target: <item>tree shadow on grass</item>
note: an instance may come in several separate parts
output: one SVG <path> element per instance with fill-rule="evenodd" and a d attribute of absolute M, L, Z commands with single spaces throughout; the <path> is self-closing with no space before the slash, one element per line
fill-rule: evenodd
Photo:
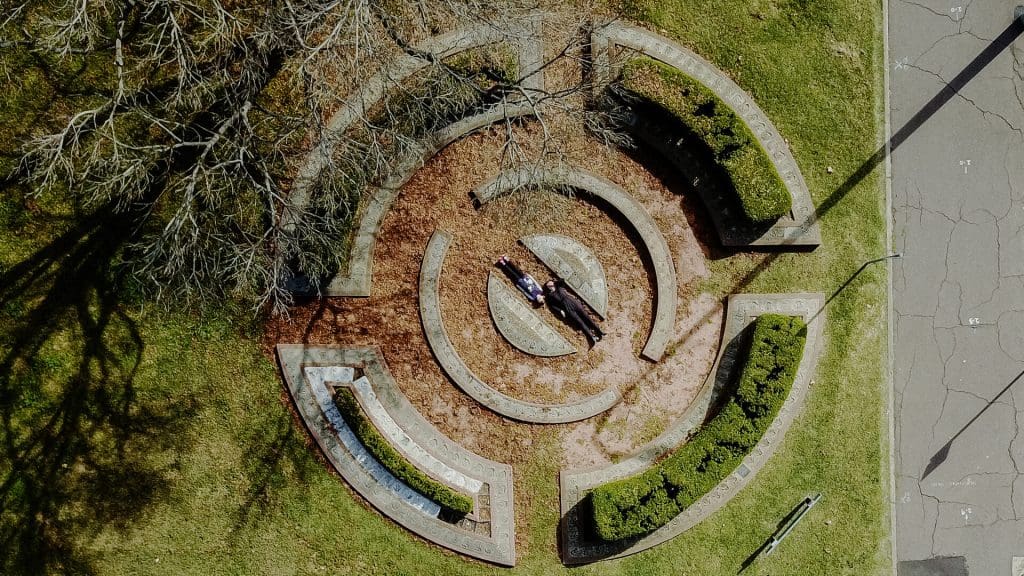
<path fill-rule="evenodd" d="M 145 514 L 150 506 L 168 496 L 176 459 L 164 456 L 180 449 L 188 417 L 195 413 L 192 405 L 177 398 L 153 399 L 137 394 L 136 379 L 145 345 L 136 322 L 123 310 L 120 280 L 115 269 L 119 252 L 131 235 L 130 218 L 123 216 L 89 216 L 10 269 L 0 269 L 0 572 L 5 574 L 96 573 L 94 552 L 88 550 L 90 542 L 107 529 L 125 529 Z M 115 211 L 101 208 L 95 214 L 111 214 Z"/>
<path fill-rule="evenodd" d="M 273 508 L 279 493 L 290 486 L 300 488 L 308 485 L 308 478 L 323 471 L 324 466 L 313 456 L 317 453 L 308 436 L 295 425 L 292 411 L 273 411 L 263 422 L 254 422 L 251 434 L 244 441 L 246 448 L 242 464 L 248 484 L 245 493 L 245 500 L 235 513 L 234 523 L 231 533 L 233 539 L 239 537 L 246 529 L 262 520 L 265 511 Z M 282 401 L 291 406 L 290 400 L 282 397 Z"/>

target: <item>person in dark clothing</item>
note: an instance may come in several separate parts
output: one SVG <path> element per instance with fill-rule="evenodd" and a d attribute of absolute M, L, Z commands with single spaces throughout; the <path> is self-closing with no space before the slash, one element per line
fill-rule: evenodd
<path fill-rule="evenodd" d="M 507 255 L 503 255 L 495 264 L 499 268 L 500 268 L 513 283 L 527 298 L 532 303 L 539 306 L 543 304 L 545 300 L 542 288 L 531 275 L 522 271 Z"/>
<path fill-rule="evenodd" d="M 595 344 L 603 338 L 604 334 L 600 328 L 591 318 L 586 309 L 574 295 L 567 291 L 561 282 L 549 281 L 545 285 L 547 300 L 552 309 L 568 324 L 575 329 L 579 329 Z"/>

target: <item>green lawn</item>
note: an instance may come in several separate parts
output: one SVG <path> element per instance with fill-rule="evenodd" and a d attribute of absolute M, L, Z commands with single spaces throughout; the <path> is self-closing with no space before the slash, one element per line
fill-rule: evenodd
<path fill-rule="evenodd" d="M 538 440 L 532 462 L 514 472 L 529 487 L 528 532 L 515 570 L 496 569 L 426 545 L 371 509 L 323 467 L 282 403 L 283 388 L 274 365 L 260 353 L 248 312 L 218 311 L 198 319 L 195 313 L 163 310 L 116 289 L 116 255 L 126 233 L 113 222 L 92 221 L 55 198 L 23 203 L 15 186 L 0 189 L 0 574 L 152 574 L 552 574 L 566 572 L 601 575 L 734 574 L 797 501 L 820 490 L 825 497 L 776 553 L 745 571 L 749 575 L 881 574 L 888 569 L 887 445 L 884 436 L 885 284 L 882 264 L 867 269 L 828 305 L 827 344 L 804 412 L 764 471 L 723 510 L 677 539 L 637 556 L 568 570 L 559 563 L 556 546 L 558 442 L 551 432 Z M 630 3 L 626 11 L 711 59 L 751 93 L 789 141 L 822 214 L 823 246 L 813 253 L 740 255 L 716 259 L 704 288 L 722 297 L 733 292 L 821 291 L 830 296 L 863 262 L 886 252 L 881 170 L 850 180 L 880 146 L 881 90 L 880 5 L 844 0 L 650 0 Z M 8 106 L 0 120 L 0 160 L 18 136 Z M 8 77 L 3 103 L 15 102 Z"/>

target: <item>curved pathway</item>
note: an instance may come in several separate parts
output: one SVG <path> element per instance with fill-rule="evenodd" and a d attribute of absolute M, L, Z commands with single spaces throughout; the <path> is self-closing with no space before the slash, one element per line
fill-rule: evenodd
<path fill-rule="evenodd" d="M 641 28 L 615 21 L 595 28 L 592 34 L 592 48 L 594 55 L 595 86 L 600 90 L 613 80 L 611 48 L 620 47 L 637 51 L 662 62 L 701 82 L 731 108 L 749 127 L 775 166 L 792 198 L 792 215 L 781 219 L 766 229 L 756 229 L 743 224 L 723 209 L 725 199 L 719 191 L 708 188 L 700 181 L 696 186 L 710 212 L 723 245 L 820 245 L 821 239 L 813 202 L 800 170 L 785 141 L 767 116 L 747 93 L 715 66 L 690 50 L 662 36 Z M 678 139 L 665 134 L 656 126 L 638 125 L 638 134 L 689 175 L 694 164 L 684 149 L 672 143 Z"/>
<path fill-rule="evenodd" d="M 422 417 L 401 393 L 376 348 L 338 348 L 277 345 L 277 354 L 282 371 L 299 413 L 330 463 L 353 488 L 384 514 L 416 534 L 452 550 L 498 564 L 513 566 L 515 561 L 512 470 L 510 466 L 482 458 L 448 439 Z M 340 416 L 327 387 L 328 383 L 345 384 L 345 377 L 352 379 L 352 366 L 361 369 L 365 376 L 348 384 L 368 415 L 385 437 L 397 440 L 394 447 L 432 476 L 462 490 L 474 493 L 474 512 L 454 524 L 438 518 L 439 507 L 398 481 L 367 453 Z"/>
<path fill-rule="evenodd" d="M 656 290 L 656 302 L 653 327 L 641 355 L 652 361 L 660 361 L 671 338 L 675 322 L 677 303 L 677 282 L 673 259 L 666 240 L 649 214 L 630 194 L 614 183 L 598 176 L 581 170 L 553 169 L 532 166 L 504 172 L 475 189 L 472 194 L 481 205 L 509 191 L 527 187 L 554 189 L 570 187 L 600 198 L 621 214 L 637 232 L 646 249 L 646 255 L 654 271 Z"/>
<path fill-rule="evenodd" d="M 776 449 L 793 419 L 802 407 L 817 360 L 824 321 L 823 313 L 824 297 L 820 294 L 781 294 L 759 295 L 730 295 L 727 306 L 724 334 L 718 357 L 708 377 L 694 402 L 683 416 L 676 420 L 659 436 L 628 457 L 612 465 L 579 470 L 563 470 L 560 474 L 562 524 L 560 528 L 563 561 L 568 564 L 578 564 L 634 554 L 662 543 L 693 527 L 724 505 L 750 481 Z M 717 404 L 723 390 L 734 377 L 737 357 L 742 351 L 741 334 L 760 314 L 775 313 L 798 316 L 809 322 L 804 353 L 790 393 L 778 414 L 760 441 L 735 471 L 716 487 L 661 528 L 646 536 L 624 543 L 612 543 L 585 538 L 587 531 L 581 524 L 579 505 L 589 490 L 597 486 L 642 472 L 665 454 L 679 446 L 708 418 L 710 408 Z"/>
<path fill-rule="evenodd" d="M 619 402 L 620 396 L 615 387 L 610 387 L 599 393 L 576 402 L 564 404 L 539 404 L 517 400 L 494 389 L 475 375 L 462 360 L 447 334 L 441 313 L 439 289 L 442 265 L 452 238 L 450 233 L 437 229 L 428 242 L 421 266 L 419 290 L 419 303 L 421 318 L 428 343 L 442 368 L 461 389 L 483 405 L 497 413 L 512 419 L 527 422 L 548 424 L 573 422 L 591 417 L 607 410 Z"/>

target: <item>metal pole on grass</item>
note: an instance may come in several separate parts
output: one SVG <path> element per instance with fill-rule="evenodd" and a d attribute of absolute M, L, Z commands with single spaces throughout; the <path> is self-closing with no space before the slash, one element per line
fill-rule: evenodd
<path fill-rule="evenodd" d="M 821 499 L 822 495 L 819 493 L 811 497 L 805 497 L 803 501 L 798 505 L 793 516 L 789 522 L 774 534 L 770 537 L 769 543 L 764 553 L 766 555 L 770 555 L 783 539 L 784 540 L 800 521 L 807 512 Z"/>
<path fill-rule="evenodd" d="M 820 493 L 806 497 L 784 518 L 783 523 L 767 541 L 743 563 L 738 573 L 741 574 L 762 556 L 770 555 L 778 546 L 792 531 L 808 511 L 821 499 L 822 495 Z"/>

